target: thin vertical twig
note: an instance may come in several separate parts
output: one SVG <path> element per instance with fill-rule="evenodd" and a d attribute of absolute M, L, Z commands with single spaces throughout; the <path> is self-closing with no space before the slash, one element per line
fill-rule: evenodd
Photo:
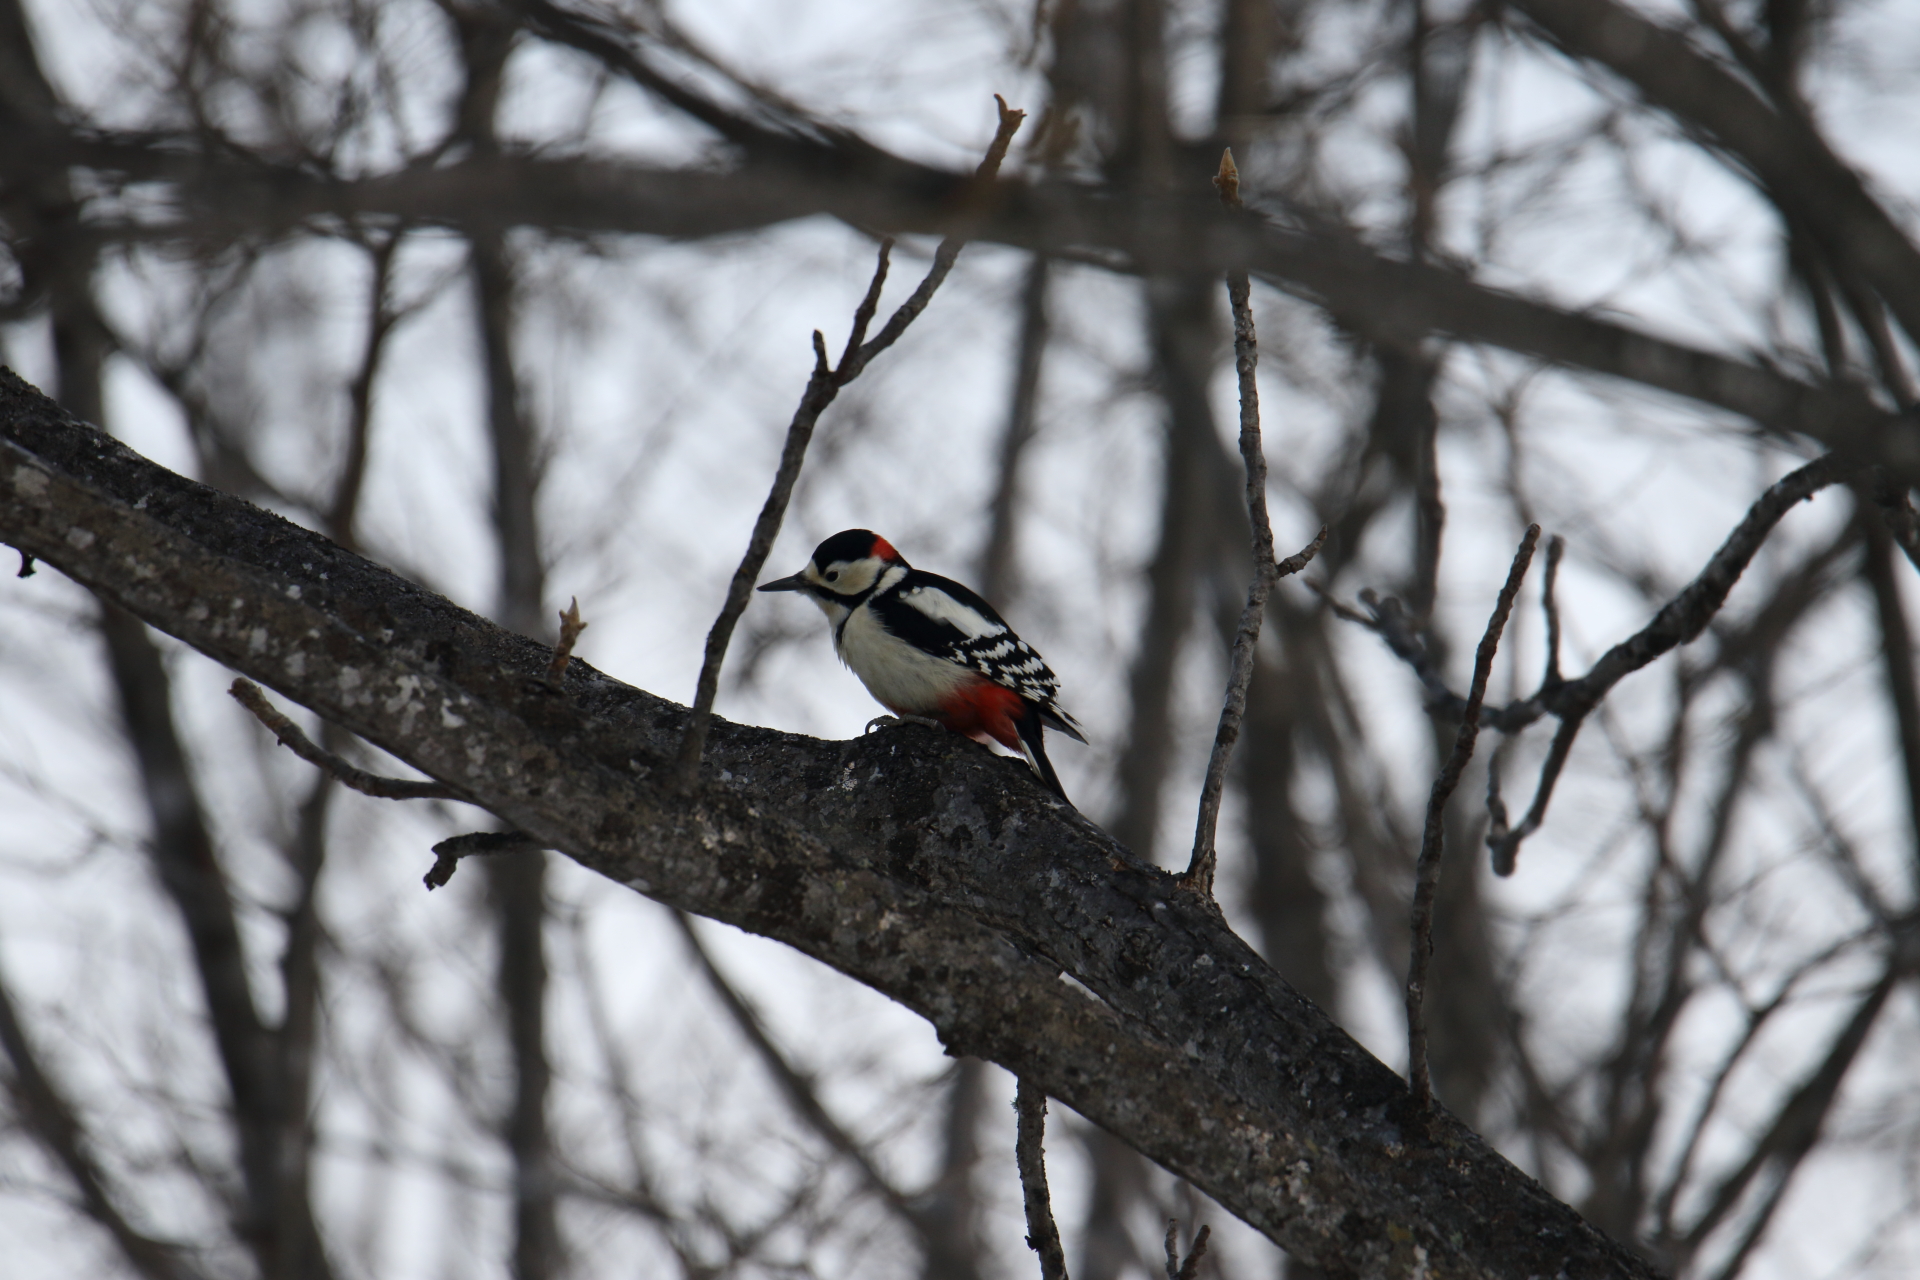
<path fill-rule="evenodd" d="M 357 549 L 354 528 L 370 455 L 370 435 L 375 385 L 389 338 L 409 310 L 395 305 L 392 296 L 392 267 L 405 230 L 396 229 L 367 248 L 371 269 L 367 320 L 360 364 L 349 385 L 350 412 L 346 455 L 326 517 L 327 531 L 335 542 L 351 550 Z"/>
<path fill-rule="evenodd" d="M 1324 525 L 1307 548 L 1277 564 L 1266 500 L 1267 471 L 1260 425 L 1257 380 L 1258 347 L 1246 272 L 1228 272 L 1226 284 L 1234 322 L 1235 363 L 1240 401 L 1239 446 L 1245 469 L 1245 492 L 1251 531 L 1254 575 L 1234 639 L 1228 685 L 1204 783 L 1189 866 L 1181 880 L 1205 897 L 1211 897 L 1216 861 L 1215 836 L 1226 774 L 1244 717 L 1255 652 L 1268 594 L 1276 581 L 1305 567 L 1322 547 L 1329 531 Z M 1225 204 L 1232 209 L 1242 209 L 1237 171 L 1230 150 L 1224 150 L 1215 183 Z"/>
<path fill-rule="evenodd" d="M 876 356 L 892 345 L 924 310 L 954 264 L 966 240 L 956 235 L 942 240 L 927 275 L 874 338 L 864 340 L 888 272 L 892 240 L 882 241 L 875 274 L 857 311 L 838 365 L 829 365 L 823 334 L 814 332 L 815 366 L 787 431 L 780 466 L 757 520 L 746 552 L 732 578 L 724 605 L 709 633 L 692 710 L 680 747 L 675 773 L 681 789 L 691 789 L 696 782 L 727 648 L 780 528 L 819 416 Z M 999 118 L 996 134 L 974 177 L 974 190 L 981 193 L 994 178 L 1025 115 L 995 95 Z"/>
<path fill-rule="evenodd" d="M 1052 1214 L 1044 1160 L 1043 1144 L 1046 1108 L 1046 1094 L 1023 1077 L 1017 1082 L 1016 1105 L 1017 1116 L 1016 1161 L 1022 1186 L 1028 1229 L 1027 1242 L 1039 1257 L 1042 1280 L 1067 1280 L 1068 1275 L 1060 1236 Z"/>
<path fill-rule="evenodd" d="M 1411 919 L 1411 950 L 1405 994 L 1409 1049 L 1409 1083 L 1416 1111 L 1425 1111 L 1432 1103 L 1423 1002 L 1432 947 L 1432 921 L 1444 841 L 1444 811 L 1473 754 L 1490 670 L 1502 635 L 1539 538 L 1540 526 L 1528 525 L 1477 650 L 1473 677 L 1453 749 L 1431 791 L 1417 867 Z"/>
<path fill-rule="evenodd" d="M 1546 646 L 1545 667 L 1541 686 L 1544 691 L 1563 683 L 1560 661 L 1561 630 L 1556 594 L 1557 574 L 1564 551 L 1565 542 L 1563 537 L 1557 534 L 1548 540 L 1543 571 L 1542 600 L 1546 633 Z"/>

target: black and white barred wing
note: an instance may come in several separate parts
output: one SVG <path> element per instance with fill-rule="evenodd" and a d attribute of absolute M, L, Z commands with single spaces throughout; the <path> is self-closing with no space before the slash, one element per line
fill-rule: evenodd
<path fill-rule="evenodd" d="M 1056 705 L 1058 679 L 1039 654 L 1017 635 L 983 599 L 963 585 L 937 575 L 914 571 L 893 591 L 873 602 L 888 630 L 932 654 L 975 671 L 995 683 L 1019 693 L 1037 707 L 1044 722 L 1077 740 L 1085 741 L 1073 719 Z"/>

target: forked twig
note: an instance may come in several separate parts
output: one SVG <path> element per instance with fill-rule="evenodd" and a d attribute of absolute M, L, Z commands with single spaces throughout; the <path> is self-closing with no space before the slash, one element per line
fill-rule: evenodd
<path fill-rule="evenodd" d="M 1432 1103 L 1423 1002 L 1432 947 L 1432 920 L 1444 842 L 1444 811 L 1474 752 L 1482 705 L 1493 659 L 1539 538 L 1540 526 L 1532 523 L 1525 532 L 1476 653 L 1475 666 L 1465 708 L 1450 757 L 1432 786 L 1417 866 L 1411 918 L 1411 950 L 1405 996 L 1409 1049 L 1409 1083 L 1416 1111 L 1425 1111 Z"/>
<path fill-rule="evenodd" d="M 1241 729 L 1266 600 L 1275 582 L 1305 567 L 1321 549 L 1329 532 L 1324 525 L 1307 548 L 1277 564 L 1266 500 L 1267 471 L 1260 425 L 1257 379 L 1258 348 L 1247 272 L 1228 272 L 1226 282 L 1234 323 L 1235 363 L 1240 400 L 1239 445 L 1245 471 L 1245 493 L 1251 532 L 1254 574 L 1238 625 L 1231 654 L 1229 680 L 1204 783 L 1189 866 L 1181 878 L 1183 884 L 1210 898 L 1217 859 L 1215 840 L 1226 772 Z M 1229 149 L 1223 152 L 1215 183 L 1225 204 L 1232 209 L 1241 209 L 1238 172 Z"/>
<path fill-rule="evenodd" d="M 1480 723 L 1511 735 L 1550 715 L 1559 721 L 1525 814 L 1511 827 L 1504 802 L 1491 806 L 1486 840 L 1495 873 L 1504 876 L 1513 873 L 1520 845 L 1541 826 L 1556 785 L 1584 721 L 1622 678 L 1698 637 L 1712 621 L 1761 545 L 1788 511 L 1828 486 L 1854 478 L 1863 468 L 1860 463 L 1829 453 L 1786 475 L 1759 496 L 1693 581 L 1667 602 L 1642 629 L 1609 650 L 1580 677 L 1558 678 L 1556 651 L 1558 616 L 1551 586 L 1544 593 L 1549 629 L 1549 664 L 1541 688 L 1531 696 L 1480 710 Z M 1361 592 L 1364 614 L 1322 593 L 1340 617 L 1372 629 L 1421 680 L 1429 712 L 1449 718 L 1462 717 L 1467 702 L 1449 688 L 1399 601 Z M 1549 565 L 1558 562 L 1549 544 Z"/>
<path fill-rule="evenodd" d="M 1178 1246 L 1178 1221 L 1170 1219 L 1164 1241 L 1167 1280 L 1195 1280 L 1199 1265 L 1205 1256 L 1212 1229 L 1207 1225 L 1200 1226 L 1184 1261 L 1180 1257 Z"/>
<path fill-rule="evenodd" d="M 677 784 L 684 790 L 694 787 L 709 730 L 720 674 L 730 639 L 778 534 L 818 418 L 845 386 L 856 378 L 878 354 L 892 345 L 924 310 L 951 269 L 965 241 L 956 235 L 942 240 L 926 277 L 875 337 L 864 340 L 889 269 L 891 239 L 882 241 L 874 277 L 857 311 L 838 365 L 829 365 L 824 335 L 814 332 L 815 366 L 787 431 L 780 465 L 756 523 L 746 552 L 730 582 L 726 600 L 708 635 L 691 714 L 682 739 L 675 769 Z M 995 136 L 975 175 L 974 192 L 983 192 L 996 174 L 1025 115 L 995 95 L 999 118 Z"/>

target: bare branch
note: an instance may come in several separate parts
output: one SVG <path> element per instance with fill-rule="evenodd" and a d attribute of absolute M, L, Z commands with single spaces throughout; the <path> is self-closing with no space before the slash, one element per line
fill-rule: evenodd
<path fill-rule="evenodd" d="M 1519 846 L 1540 826 L 1560 774 L 1585 719 L 1619 680 L 1704 632 L 1768 535 L 1790 509 L 1814 494 L 1859 472 L 1860 464 L 1830 453 L 1788 474 L 1761 495 L 1692 582 L 1661 608 L 1644 628 L 1605 653 L 1585 674 L 1571 680 L 1547 681 L 1533 697 L 1481 710 L 1481 722 L 1504 733 L 1516 733 L 1549 714 L 1561 721 L 1542 766 L 1532 802 L 1519 825 L 1508 827 L 1504 803 L 1498 802 L 1498 771 L 1489 781 L 1494 802 L 1486 839 L 1497 874 L 1512 874 Z M 1340 617 L 1372 629 L 1422 682 L 1429 712 L 1450 718 L 1463 717 L 1467 700 L 1452 692 L 1398 600 L 1363 591 L 1360 598 L 1369 611 L 1364 614 L 1328 599 Z"/>
<path fill-rule="evenodd" d="M 1764 1230 L 1796 1170 L 1812 1148 L 1852 1064 L 1892 992 L 1905 976 L 1900 957 L 1894 956 L 1872 988 L 1867 991 L 1818 1067 L 1788 1096 L 1746 1160 L 1717 1186 L 1712 1197 L 1683 1239 L 1689 1247 L 1696 1247 L 1723 1221 L 1755 1178 L 1765 1171 L 1773 1183 L 1766 1200 L 1753 1218 L 1735 1257 L 1742 1259 Z M 1730 1277 L 1737 1267 L 1722 1274 Z"/>
<path fill-rule="evenodd" d="M 1687 128 L 1703 133 L 1744 165 L 1769 197 L 1816 229 L 1823 250 L 1872 281 L 1912 337 L 1920 338 L 1920 251 L 1870 193 L 1858 173 L 1831 150 L 1806 112 L 1778 98 L 1770 103 L 1722 65 L 1706 57 L 1679 34 L 1612 0 L 1516 0 L 1515 7 L 1533 19 L 1568 53 L 1601 63 L 1634 84 L 1640 92 Z"/>
<path fill-rule="evenodd" d="M 1920 466 L 1920 423 L 1883 410 L 1857 385 L 1802 382 L 1759 362 L 1744 361 L 1478 283 L 1450 265 L 1395 259 L 1338 230 L 1286 228 L 1221 211 L 1213 200 L 1099 190 L 1057 180 L 997 183 L 992 208 L 957 199 L 968 178 L 896 157 L 840 130 L 817 124 L 809 134 L 781 134 L 779 147 L 749 147 L 740 165 L 727 172 L 515 155 L 485 156 L 358 179 L 323 180 L 295 168 L 210 153 L 192 136 L 93 133 L 66 141 L 60 160 L 112 177 L 171 184 L 175 201 L 195 215 L 178 223 L 102 220 L 86 230 L 98 240 L 206 242 L 209 238 L 284 233 L 317 216 L 403 218 L 415 224 L 467 227 L 478 219 L 574 235 L 613 232 L 681 237 L 714 236 L 825 213 L 855 226 L 945 234 L 964 221 L 967 236 L 1136 273 L 1207 273 L 1239 268 L 1319 301 L 1374 342 L 1411 350 L 1435 334 L 1496 346 L 1557 365 L 1615 376 L 1747 416 L 1785 438 L 1804 436 L 1884 462 L 1910 480 Z"/>
<path fill-rule="evenodd" d="M 1044 1160 L 1044 1133 L 1047 1098 L 1043 1090 L 1022 1078 L 1017 1083 L 1016 1102 L 1017 1118 L 1016 1161 L 1021 1182 L 1028 1230 L 1027 1244 L 1039 1257 L 1042 1280 L 1069 1280 L 1061 1240 L 1053 1218 Z"/>
<path fill-rule="evenodd" d="M 370 453 L 371 425 L 375 386 L 389 338 L 407 311 L 393 304 L 391 284 L 392 267 L 405 233 L 397 228 L 368 247 L 372 278 L 368 287 L 368 312 L 359 365 L 349 384 L 348 450 L 326 512 L 327 528 L 336 541 L 350 548 L 357 546 L 354 531 Z"/>
<path fill-rule="evenodd" d="M 1218 817 L 1226 775 L 1243 720 L 1267 598 L 1276 580 L 1305 568 L 1324 544 L 1329 530 L 1323 525 L 1311 544 L 1277 565 L 1266 499 L 1267 469 L 1260 423 L 1257 376 L 1258 346 L 1246 272 L 1229 272 L 1226 283 L 1234 324 L 1235 363 L 1239 396 L 1239 446 L 1245 473 L 1245 497 L 1251 533 L 1254 576 L 1233 642 L 1228 685 L 1205 777 L 1190 860 L 1182 882 L 1204 897 L 1211 898 L 1217 858 L 1215 843 Z M 1223 151 L 1215 184 L 1229 209 L 1241 210 L 1238 172 L 1229 149 Z"/>
<path fill-rule="evenodd" d="M 1544 692 L 1531 703 L 1561 720 L 1542 768 L 1534 799 L 1521 823 L 1510 831 L 1489 829 L 1487 841 L 1497 875 L 1512 874 L 1520 844 L 1539 827 L 1559 776 L 1584 719 L 1619 680 L 1703 632 L 1769 534 L 1788 510 L 1822 489 L 1849 477 L 1858 467 L 1830 453 L 1781 478 L 1759 498 L 1698 575 L 1641 630 L 1604 654 L 1585 675 Z M 1539 712 L 1524 704 L 1505 709 L 1502 729 L 1537 718 Z"/>
<path fill-rule="evenodd" d="M 1411 920 L 1412 940 L 1405 996 L 1409 1049 L 1409 1081 L 1416 1110 L 1430 1109 L 1433 1100 L 1427 1057 L 1427 1038 L 1423 1004 L 1432 947 L 1433 905 L 1437 889 L 1444 842 L 1444 811 L 1472 756 L 1479 729 L 1480 710 L 1494 657 L 1540 534 L 1537 523 L 1526 529 L 1479 645 L 1467 701 L 1451 754 L 1431 790 L 1416 873 Z"/>
<path fill-rule="evenodd" d="M 228 692 L 276 736 L 278 742 L 351 789 L 375 798 L 392 799 L 457 799 L 462 797 L 444 784 L 428 780 L 407 780 L 376 775 L 360 769 L 314 743 L 287 717 L 272 706 L 258 686 L 243 678 L 237 678 Z"/>
<path fill-rule="evenodd" d="M 1274 546 L 1266 499 L 1267 470 L 1260 425 L 1257 374 L 1258 349 L 1247 274 L 1230 271 L 1225 280 L 1233 318 L 1235 361 L 1239 398 L 1239 445 L 1245 472 L 1245 497 L 1250 527 L 1254 574 L 1232 647 L 1228 686 L 1203 786 L 1193 846 L 1184 880 L 1203 896 L 1211 898 L 1216 861 L 1215 836 L 1226 771 L 1240 731 L 1265 604 L 1274 579 Z M 1223 151 L 1214 183 L 1225 206 L 1241 210 L 1238 172 L 1229 149 Z"/>
<path fill-rule="evenodd" d="M 1047 297 L 1052 270 L 1046 256 L 1032 255 L 1021 292 L 1020 325 L 1015 362 L 1015 377 L 1005 426 L 998 450 L 995 488 L 989 506 L 989 532 L 976 574 L 981 596 L 1004 610 L 1014 589 L 1018 524 L 1019 473 L 1023 455 L 1035 435 L 1042 367 L 1049 336 Z"/>
<path fill-rule="evenodd" d="M 680 786 L 689 790 L 696 783 L 722 667 L 733 630 L 746 607 L 753 586 L 776 539 L 819 416 L 838 394 L 840 385 L 827 359 L 823 336 L 816 330 L 813 336 L 816 357 L 814 369 L 788 427 L 779 468 L 756 522 L 746 551 L 731 580 L 723 608 L 709 632 L 690 717 L 680 749 L 677 770 Z M 892 241 L 882 240 L 872 282 L 855 320 L 855 329 L 862 327 L 861 312 L 871 317 L 871 306 L 887 276 Z M 859 351 L 850 338 L 848 350 Z"/>
<path fill-rule="evenodd" d="M 1546 642 L 1545 667 L 1541 683 L 1542 690 L 1559 685 L 1562 681 L 1560 662 L 1561 628 L 1556 596 L 1557 575 L 1565 545 L 1564 538 L 1557 534 L 1549 538 L 1546 551 L 1541 593 L 1542 608 L 1545 620 Z"/>

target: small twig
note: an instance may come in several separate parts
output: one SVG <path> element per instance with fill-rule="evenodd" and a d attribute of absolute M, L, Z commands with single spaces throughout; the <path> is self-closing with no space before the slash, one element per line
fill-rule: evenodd
<path fill-rule="evenodd" d="M 1503 877 L 1511 875 L 1516 868 L 1518 847 L 1540 827 L 1558 780 L 1587 714 L 1584 710 L 1569 714 L 1560 721 L 1541 769 L 1532 801 L 1518 826 L 1508 828 L 1504 805 L 1498 814 L 1492 814 L 1486 838 L 1494 872 Z"/>
<path fill-rule="evenodd" d="M 1239 173 L 1231 154 L 1230 148 L 1225 148 L 1217 171 L 1212 181 L 1216 188 L 1224 205 L 1230 209 L 1239 210 L 1244 207 L 1239 190 Z"/>
<path fill-rule="evenodd" d="M 559 612 L 559 635 L 546 676 L 547 683 L 556 687 L 560 685 L 572 654 L 573 647 L 579 636 L 590 624 L 581 618 L 576 597 L 570 600 L 569 610 Z"/>
<path fill-rule="evenodd" d="M 1271 586 L 1281 578 L 1300 572 L 1319 553 L 1329 535 L 1329 528 L 1323 524 L 1307 547 L 1277 564 L 1268 560 L 1265 573 L 1257 573 L 1241 616 L 1232 651 L 1228 686 L 1207 770 L 1196 827 L 1195 842 L 1188 869 L 1180 876 L 1183 884 L 1210 898 L 1217 858 L 1215 838 L 1226 773 L 1244 718 L 1260 627 Z M 1271 535 L 1269 531 L 1266 548 L 1271 556 Z"/>
<path fill-rule="evenodd" d="M 1016 1143 L 1016 1161 L 1022 1185 L 1028 1229 L 1027 1243 L 1039 1256 L 1042 1280 L 1067 1280 L 1068 1274 L 1061 1240 L 1052 1214 L 1044 1160 L 1043 1144 L 1046 1108 L 1046 1093 L 1022 1078 L 1017 1082 L 1016 1101 L 1017 1120 Z"/>
<path fill-rule="evenodd" d="M 345 786 L 372 797 L 388 799 L 459 799 L 459 794 L 440 782 L 429 780 L 406 780 L 377 775 L 358 768 L 314 743 L 287 717 L 269 704 L 259 686 L 241 677 L 235 680 L 228 692 L 276 735 L 277 741 L 303 759 L 328 773 Z"/>
<path fill-rule="evenodd" d="M 470 856 L 483 856 L 545 849 L 547 845 L 526 833 L 515 831 L 484 831 L 450 837 L 431 846 L 431 851 L 436 854 L 436 861 L 423 880 L 428 891 L 443 886 L 449 882 L 460 860 Z"/>
<path fill-rule="evenodd" d="M 1167 1280 L 1196 1280 L 1198 1267 L 1206 1252 L 1211 1230 L 1209 1225 L 1201 1225 L 1197 1232 L 1184 1262 L 1180 1258 L 1178 1246 L 1178 1220 L 1169 1220 L 1164 1242 Z"/>
<path fill-rule="evenodd" d="M 690 789 L 697 777 L 717 693 L 719 675 L 731 637 L 780 528 L 818 418 L 834 400 L 842 384 L 828 360 L 824 336 L 816 329 L 812 336 L 816 363 L 789 426 L 775 479 L 757 519 L 745 555 L 733 575 L 724 605 L 708 636 L 691 715 L 680 746 L 675 772 L 682 789 Z M 889 266 L 892 240 L 882 240 L 869 298 L 883 285 Z"/>
<path fill-rule="evenodd" d="M 1557 574 L 1565 544 L 1563 537 L 1557 534 L 1548 540 L 1543 571 L 1542 600 L 1546 632 L 1546 658 L 1541 687 L 1543 691 L 1563 683 L 1560 665 L 1561 630 L 1556 595 Z"/>
<path fill-rule="evenodd" d="M 789 425 L 779 468 L 750 537 L 748 548 L 730 583 L 726 600 L 709 633 L 690 717 L 682 739 L 675 768 L 677 784 L 688 791 L 696 782 L 718 690 L 719 676 L 731 637 L 778 534 L 817 421 L 842 388 L 857 378 L 872 359 L 895 343 L 926 306 L 951 269 L 965 241 L 951 235 L 941 242 L 927 276 L 873 339 L 862 341 L 876 310 L 889 267 L 892 241 L 883 239 L 870 287 L 855 313 L 850 334 L 838 366 L 829 365 L 823 334 L 814 331 L 815 366 Z M 974 191 L 985 191 L 996 174 L 1025 113 L 1012 109 L 996 94 L 999 122 L 994 139 L 976 173 Z"/>
<path fill-rule="evenodd" d="M 1277 564 L 1266 500 L 1267 469 L 1261 432 L 1257 379 L 1258 347 L 1247 272 L 1229 272 L 1225 280 L 1234 323 L 1235 362 L 1240 402 L 1239 443 L 1245 474 L 1245 497 L 1251 530 L 1254 575 L 1234 638 L 1228 685 L 1204 782 L 1190 862 L 1181 882 L 1206 897 L 1211 897 L 1217 857 L 1215 844 L 1218 818 L 1227 770 L 1243 721 L 1258 639 L 1268 596 L 1276 580 L 1305 568 L 1324 543 L 1329 531 L 1323 525 L 1312 543 L 1283 564 Z M 1241 209 L 1238 172 L 1229 150 L 1224 150 L 1214 182 L 1229 209 Z"/>
<path fill-rule="evenodd" d="M 30 553 L 20 551 L 21 563 L 15 577 L 22 579 L 33 576 L 35 572 L 35 559 Z"/>
<path fill-rule="evenodd" d="M 1509 746 L 1515 739 L 1509 735 L 1503 735 L 1498 739 L 1488 761 L 1486 803 L 1490 829 L 1496 827 L 1503 832 L 1507 829 L 1509 817 L 1502 793 L 1501 776 L 1504 762 Z"/>
<path fill-rule="evenodd" d="M 1412 942 L 1405 996 L 1409 1046 L 1409 1082 L 1416 1111 L 1426 1111 L 1432 1103 L 1423 999 L 1432 947 L 1432 919 L 1444 842 L 1444 810 L 1472 756 L 1479 727 L 1480 712 L 1494 657 L 1539 537 L 1540 527 L 1535 523 L 1526 529 L 1478 648 L 1467 703 L 1450 757 L 1432 787 L 1417 867 L 1411 924 Z"/>
<path fill-rule="evenodd" d="M 366 328 L 359 367 L 349 384 L 349 415 L 346 456 L 326 516 L 326 529 L 334 541 L 351 550 L 357 547 L 354 529 L 364 487 L 369 457 L 374 388 L 390 337 L 411 309 L 392 305 L 393 263 L 406 232 L 404 226 L 393 229 L 384 239 L 371 245 L 361 241 L 369 256 L 372 270 Z"/>

